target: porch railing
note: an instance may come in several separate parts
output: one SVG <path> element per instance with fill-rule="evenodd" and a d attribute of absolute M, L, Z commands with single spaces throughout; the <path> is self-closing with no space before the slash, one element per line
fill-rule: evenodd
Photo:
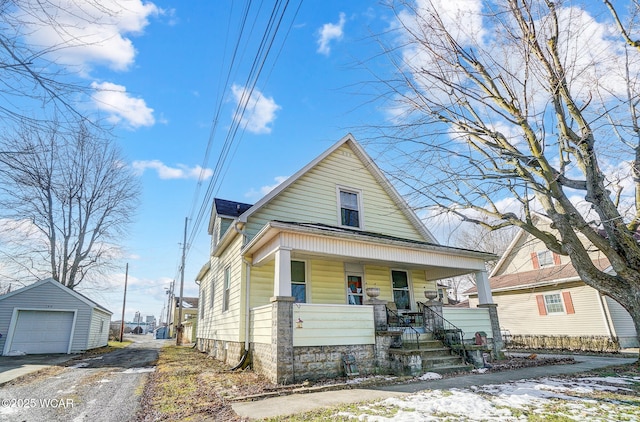
<path fill-rule="evenodd" d="M 464 335 L 464 331 L 446 319 L 439 313 L 430 307 L 423 304 L 420 305 L 423 311 L 423 318 L 425 330 L 428 332 L 432 332 L 435 339 L 442 341 L 444 345 L 457 353 L 466 361 L 467 358 L 465 350 Z"/>
<path fill-rule="evenodd" d="M 411 321 L 409 317 L 405 315 L 401 314 L 394 310 L 387 307 L 386 309 L 387 317 L 387 324 L 389 328 L 395 328 L 402 332 L 402 335 L 408 335 L 413 341 L 415 338 L 415 342 L 417 349 L 420 349 L 420 345 L 419 340 L 420 332 L 413 326 Z"/>

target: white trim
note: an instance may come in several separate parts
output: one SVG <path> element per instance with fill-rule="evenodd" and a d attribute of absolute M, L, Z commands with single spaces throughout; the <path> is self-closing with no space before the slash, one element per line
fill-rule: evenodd
<path fill-rule="evenodd" d="M 309 259 L 299 259 L 292 256 L 290 260 L 290 264 L 295 261 L 304 263 L 305 280 L 304 285 L 305 283 L 305 304 L 311 303 L 310 272 Z M 293 280 L 291 280 L 291 285 L 293 285 Z M 297 303 L 302 303 L 300 302 L 294 302 Z"/>
<path fill-rule="evenodd" d="M 402 290 L 393 288 L 393 271 L 400 272 L 404 272 L 407 276 L 407 287 L 409 294 L 409 310 L 413 310 L 414 308 L 413 304 L 414 302 L 413 286 L 412 279 L 412 275 L 410 270 L 402 268 L 389 268 L 389 279 L 391 290 L 392 295 L 390 296 L 395 303 L 394 292 L 396 290 Z M 397 309 L 400 311 L 402 309 Z"/>
<path fill-rule="evenodd" d="M 7 356 L 10 351 L 17 323 L 18 312 L 23 311 L 33 311 L 56 312 L 73 312 L 73 317 L 72 324 L 67 349 L 67 354 L 71 353 L 71 351 L 75 330 L 77 315 L 77 309 L 39 308 L 26 308 L 14 307 L 3 351 L 3 356 Z"/>

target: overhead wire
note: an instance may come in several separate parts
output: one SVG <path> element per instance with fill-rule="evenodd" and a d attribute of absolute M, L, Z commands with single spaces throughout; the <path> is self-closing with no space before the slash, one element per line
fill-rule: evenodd
<path fill-rule="evenodd" d="M 233 48 L 230 64 L 227 68 L 226 75 L 218 97 L 199 179 L 189 215 L 192 222 L 189 232 L 188 240 L 184 246 L 187 256 L 209 210 L 214 193 L 218 191 L 230 164 L 229 154 L 232 149 L 231 160 L 234 157 L 246 128 L 247 123 L 244 119 L 245 114 L 254 100 L 254 93 L 284 21 L 289 6 L 290 0 L 283 1 L 279 0 L 273 6 L 256 52 L 253 56 L 253 60 L 232 116 L 232 123 L 229 128 L 219 151 L 215 166 L 204 196 L 201 201 L 196 216 L 196 205 L 200 196 L 200 191 L 208 165 L 223 106 L 234 73 L 239 65 L 238 60 L 241 45 L 245 40 L 245 48 L 249 45 L 250 37 L 259 21 L 262 3 L 256 12 L 250 33 L 246 37 L 246 30 L 252 8 L 252 2 L 248 1 L 243 10 L 240 25 L 240 29 Z M 281 43 L 276 59 L 272 61 L 270 75 L 294 23 L 302 4 L 300 0 Z"/>

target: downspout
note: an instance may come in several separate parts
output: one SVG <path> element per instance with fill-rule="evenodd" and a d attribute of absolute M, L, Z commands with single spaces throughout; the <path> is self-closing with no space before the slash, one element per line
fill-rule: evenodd
<path fill-rule="evenodd" d="M 250 327 L 249 321 L 250 317 L 250 302 L 249 304 L 250 296 L 250 273 L 251 263 L 243 256 L 242 260 L 245 264 L 245 329 L 245 334 L 244 351 L 239 363 L 230 370 L 236 370 L 241 368 L 245 368 L 248 364 L 250 341 L 249 343 Z M 244 230 L 244 223 L 236 221 L 234 225 L 234 230 L 239 234 L 243 236 L 242 244 L 245 245 L 246 233 Z"/>

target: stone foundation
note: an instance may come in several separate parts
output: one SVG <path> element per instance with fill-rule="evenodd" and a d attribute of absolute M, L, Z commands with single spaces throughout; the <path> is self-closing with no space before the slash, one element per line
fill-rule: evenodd
<path fill-rule="evenodd" d="M 244 352 L 244 343 L 240 342 L 233 342 L 220 340 L 199 338 L 197 341 L 197 346 L 199 351 L 206 353 L 212 357 L 223 362 L 228 365 L 233 366 L 240 362 L 241 357 Z"/>

